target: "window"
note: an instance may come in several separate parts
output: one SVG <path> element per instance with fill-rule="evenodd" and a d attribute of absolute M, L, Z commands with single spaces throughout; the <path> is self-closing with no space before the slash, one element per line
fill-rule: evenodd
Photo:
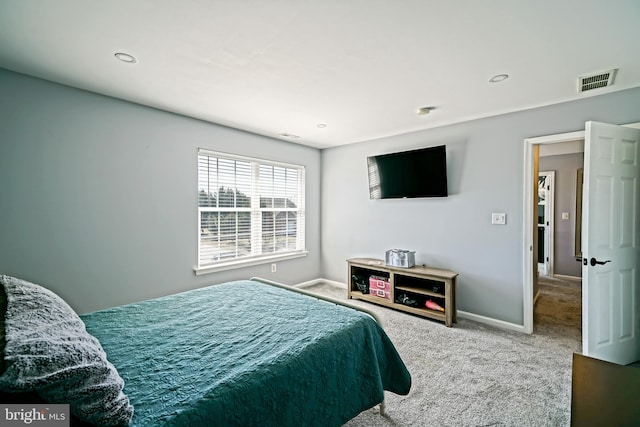
<path fill-rule="evenodd" d="M 305 213 L 304 208 L 305 168 L 300 166 L 213 152 L 200 149 L 198 153 L 198 270 L 213 270 L 243 264 L 265 262 L 272 259 L 305 255 Z"/>

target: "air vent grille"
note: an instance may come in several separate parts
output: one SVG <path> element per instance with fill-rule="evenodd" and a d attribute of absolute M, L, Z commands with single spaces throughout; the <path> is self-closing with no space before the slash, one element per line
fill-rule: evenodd
<path fill-rule="evenodd" d="M 578 91 L 583 92 L 613 85 L 614 76 L 615 78 L 616 68 L 608 71 L 600 73 L 583 76 L 578 78 Z"/>
<path fill-rule="evenodd" d="M 301 137 L 299 136 L 294 134 L 288 133 L 280 133 L 279 135 L 286 138 L 298 139 Z"/>

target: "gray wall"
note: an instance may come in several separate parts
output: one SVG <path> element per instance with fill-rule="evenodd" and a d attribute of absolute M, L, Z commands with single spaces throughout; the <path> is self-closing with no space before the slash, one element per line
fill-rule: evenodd
<path fill-rule="evenodd" d="M 416 250 L 416 263 L 458 271 L 458 308 L 464 311 L 516 324 L 523 325 L 523 267 L 524 245 L 523 218 L 523 171 L 524 139 L 532 137 L 583 130 L 585 121 L 594 120 L 618 124 L 640 121 L 640 88 L 615 93 L 423 131 L 322 150 L 322 274 L 329 279 L 344 282 L 346 278 L 346 258 L 365 256 L 382 258 L 386 249 L 397 248 Z M 366 156 L 441 144 L 447 144 L 450 197 L 440 199 L 388 200 L 368 200 Z M 491 225 L 491 212 L 506 212 L 507 225 Z"/>
<path fill-rule="evenodd" d="M 223 127 L 59 85 L 0 69 L 0 274 L 12 275 L 43 284 L 61 295 L 80 313 L 216 283 L 259 275 L 290 284 L 317 278 L 320 272 L 320 151 Z M 197 261 L 197 206 L 196 155 L 198 147 L 306 165 L 306 221 L 308 257 L 278 263 L 278 273 L 271 273 L 268 264 L 196 277 L 192 269 Z"/>
<path fill-rule="evenodd" d="M 416 249 L 418 262 L 459 272 L 458 305 L 461 310 L 522 325 L 523 228 L 523 142 L 524 138 L 584 129 L 584 120 L 624 123 L 640 121 L 640 88 L 527 111 L 320 151 L 239 131 L 62 86 L 0 69 L 0 272 L 41 283 L 64 296 L 80 313 L 215 283 L 258 275 L 290 283 L 322 277 L 345 282 L 347 258 L 358 256 L 382 257 L 387 248 Z M 197 235 L 196 194 L 196 149 L 200 147 L 302 164 L 307 167 L 307 257 L 279 263 L 277 274 L 269 273 L 269 264 L 195 277 Z M 369 155 L 447 143 L 451 197 L 443 199 L 369 200 L 365 158 Z M 507 212 L 507 226 L 490 225 L 490 212 Z"/>
<path fill-rule="evenodd" d="M 554 274 L 581 277 L 582 264 L 575 260 L 575 249 L 576 191 L 576 178 L 577 170 L 583 167 L 584 153 L 569 154 L 540 157 L 540 171 L 555 171 L 554 187 Z M 569 213 L 569 220 L 563 220 L 561 216 L 563 211 Z"/>

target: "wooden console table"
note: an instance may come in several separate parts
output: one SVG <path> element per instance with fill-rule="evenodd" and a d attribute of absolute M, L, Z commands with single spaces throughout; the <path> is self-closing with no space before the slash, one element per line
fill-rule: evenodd
<path fill-rule="evenodd" d="M 409 268 L 392 267 L 384 264 L 384 261 L 370 258 L 355 258 L 347 260 L 348 267 L 347 294 L 348 298 L 358 299 L 410 313 L 444 322 L 446 326 L 451 327 L 453 323 L 457 321 L 456 304 L 456 278 L 458 274 L 452 271 L 417 266 Z M 381 291 L 385 296 L 378 296 L 374 293 L 364 293 L 360 291 L 353 279 L 354 275 L 361 277 L 365 280 L 372 276 L 378 277 L 389 281 L 388 295 Z M 410 306 L 396 301 L 403 294 L 417 301 L 417 306 Z M 427 300 L 432 301 L 444 308 L 444 312 L 424 307 Z"/>

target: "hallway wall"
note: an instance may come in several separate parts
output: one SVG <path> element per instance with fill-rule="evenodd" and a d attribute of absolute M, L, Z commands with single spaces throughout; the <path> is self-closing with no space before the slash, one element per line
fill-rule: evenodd
<path fill-rule="evenodd" d="M 561 155 L 545 156 L 540 158 L 540 172 L 547 171 L 555 171 L 554 218 L 554 261 L 553 270 L 554 274 L 581 277 L 581 263 L 576 261 L 575 252 L 576 196 L 576 182 L 577 170 L 583 167 L 584 159 L 584 153 L 574 153 Z M 562 213 L 568 213 L 569 219 L 562 219 Z"/>

